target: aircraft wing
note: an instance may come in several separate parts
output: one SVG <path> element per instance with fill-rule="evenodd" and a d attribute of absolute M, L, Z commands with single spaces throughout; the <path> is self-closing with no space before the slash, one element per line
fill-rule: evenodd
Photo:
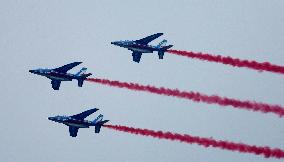
<path fill-rule="evenodd" d="M 78 130 L 80 128 L 77 127 L 69 126 L 69 130 L 70 136 L 75 137 L 77 136 Z"/>
<path fill-rule="evenodd" d="M 69 70 L 82 63 L 83 62 L 72 62 L 74 63 L 70 63 L 60 67 L 53 69 L 54 70 L 58 72 L 65 73 Z"/>
<path fill-rule="evenodd" d="M 135 41 L 136 43 L 143 44 L 147 45 L 148 43 L 159 37 L 163 35 L 163 33 L 157 33 L 152 35 L 151 35 L 141 39 Z"/>
<path fill-rule="evenodd" d="M 59 90 L 59 89 L 61 82 L 62 81 L 56 80 L 51 80 L 52 88 L 55 90 Z"/>
<path fill-rule="evenodd" d="M 93 109 L 91 109 L 78 114 L 72 116 L 70 117 L 80 120 L 86 119 L 85 118 L 98 110 L 100 109 L 95 108 Z"/>
<path fill-rule="evenodd" d="M 133 51 L 135 52 L 132 53 L 133 61 L 139 63 L 141 58 L 142 53 L 140 52 Z"/>

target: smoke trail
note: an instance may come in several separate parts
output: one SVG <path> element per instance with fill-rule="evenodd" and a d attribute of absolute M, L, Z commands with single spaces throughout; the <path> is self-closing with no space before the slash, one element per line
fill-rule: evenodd
<path fill-rule="evenodd" d="M 273 149 L 267 146 L 257 146 L 240 143 L 237 143 L 225 141 L 218 141 L 211 138 L 205 138 L 183 134 L 185 135 L 175 133 L 158 131 L 151 130 L 145 129 L 134 128 L 125 126 L 115 125 L 104 125 L 104 127 L 133 134 L 146 136 L 150 136 L 155 138 L 164 139 L 183 142 L 191 144 L 196 144 L 201 145 L 205 147 L 214 147 L 232 151 L 238 151 L 242 153 L 250 153 L 258 155 L 262 155 L 267 158 L 271 157 L 280 158 L 284 158 L 284 150 L 278 149 L 280 148 L 275 148 Z"/>
<path fill-rule="evenodd" d="M 267 71 L 271 72 L 284 74 L 284 66 L 275 65 L 268 62 L 258 63 L 260 62 L 245 60 L 241 60 L 237 58 L 227 57 L 221 56 L 219 55 L 205 54 L 197 52 L 186 51 L 174 50 L 167 50 L 168 53 L 184 56 L 191 58 L 196 58 L 202 60 L 210 61 L 211 62 L 216 62 L 231 65 L 235 67 L 245 67 L 256 70 L 263 71 Z"/>
<path fill-rule="evenodd" d="M 117 87 L 122 88 L 126 88 L 132 90 L 143 91 L 162 95 L 178 97 L 178 98 L 182 98 L 191 100 L 195 102 L 202 102 L 210 104 L 218 104 L 224 106 L 232 106 L 236 108 L 249 110 L 254 111 L 259 111 L 265 113 L 273 113 L 279 115 L 281 118 L 284 114 L 284 109 L 282 106 L 278 105 L 272 105 L 264 103 L 261 103 L 253 101 L 243 101 L 235 99 L 223 97 L 218 97 L 220 96 L 214 95 L 210 96 L 196 92 L 191 92 L 181 91 L 177 89 L 170 89 L 161 87 L 159 88 L 153 86 L 149 86 L 141 85 L 134 83 L 130 83 L 115 81 L 104 79 L 92 78 L 88 78 L 85 80 L 89 81 L 102 84 L 105 85 Z"/>

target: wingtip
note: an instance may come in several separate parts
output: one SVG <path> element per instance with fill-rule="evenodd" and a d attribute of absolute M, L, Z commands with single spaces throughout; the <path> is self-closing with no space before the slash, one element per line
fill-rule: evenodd
<path fill-rule="evenodd" d="M 98 111 L 100 109 L 96 108 L 93 108 L 93 110 Z"/>
<path fill-rule="evenodd" d="M 98 108 L 93 108 L 85 111 L 94 112 L 95 112 L 99 110 Z"/>
<path fill-rule="evenodd" d="M 70 63 L 65 65 L 71 65 L 76 66 L 82 63 L 83 62 L 77 61 L 73 62 Z"/>

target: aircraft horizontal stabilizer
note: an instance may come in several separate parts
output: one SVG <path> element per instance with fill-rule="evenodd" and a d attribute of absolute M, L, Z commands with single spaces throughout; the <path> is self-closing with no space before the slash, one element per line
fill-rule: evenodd
<path fill-rule="evenodd" d="M 102 126 L 110 120 L 105 120 L 103 121 L 97 122 L 95 126 L 95 133 L 99 133 Z"/>
<path fill-rule="evenodd" d="M 170 48 L 174 45 L 167 45 L 169 46 L 165 46 L 161 48 L 158 52 L 159 59 L 163 59 L 163 58 L 165 51 L 168 51 L 166 50 Z"/>

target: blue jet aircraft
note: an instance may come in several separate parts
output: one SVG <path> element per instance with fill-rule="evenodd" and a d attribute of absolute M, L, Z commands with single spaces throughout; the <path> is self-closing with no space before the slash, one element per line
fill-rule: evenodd
<path fill-rule="evenodd" d="M 89 73 L 86 73 L 87 68 L 82 68 L 78 73 L 74 74 L 67 73 L 67 71 L 82 63 L 83 62 L 72 62 L 74 63 L 67 64 L 58 68 L 52 69 L 43 69 L 29 70 L 31 73 L 47 77 L 47 78 L 51 79 L 52 88 L 55 90 L 59 90 L 59 88 L 62 80 L 63 81 L 71 81 L 74 79 L 78 80 L 78 86 L 81 87 L 82 87 L 84 80 L 89 76 L 93 74 Z"/>
<path fill-rule="evenodd" d="M 103 116 L 101 113 L 95 120 L 91 121 L 85 120 L 85 118 L 98 110 L 100 110 L 96 108 L 94 108 L 72 116 L 62 116 L 48 117 L 49 120 L 67 125 L 68 127 L 69 125 L 69 132 L 71 137 L 76 137 L 78 132 L 79 128 L 89 128 L 90 126 L 94 126 L 95 128 L 95 133 L 99 133 L 101 128 L 105 123 L 109 121 L 110 120 L 103 120 Z"/>
<path fill-rule="evenodd" d="M 155 51 L 159 52 L 158 53 L 159 59 L 163 59 L 164 53 L 167 49 L 171 48 L 174 45 L 167 45 L 166 47 L 165 42 L 166 44 L 167 40 L 164 40 L 160 42 L 157 46 L 148 45 L 148 43 L 149 43 L 155 39 L 163 35 L 163 33 L 157 33 L 138 40 L 131 41 L 127 40 L 123 41 L 119 41 L 111 42 L 111 44 L 115 44 L 114 45 L 126 48 L 132 52 L 133 61 L 139 63 L 141 58 L 142 53 L 152 53 Z"/>

